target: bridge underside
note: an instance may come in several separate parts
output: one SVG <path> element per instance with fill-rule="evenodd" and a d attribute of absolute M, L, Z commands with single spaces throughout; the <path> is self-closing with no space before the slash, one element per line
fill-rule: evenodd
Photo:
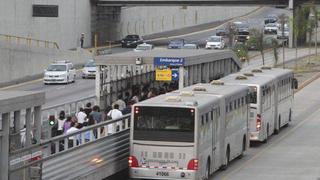
<path fill-rule="evenodd" d="M 189 6 L 209 6 L 207 5 L 216 6 L 224 6 L 233 5 L 231 6 L 237 5 L 241 6 L 256 5 L 264 5 L 280 7 L 286 7 L 290 4 L 288 2 L 292 0 L 138 0 L 92 0 L 95 1 L 99 4 L 101 4 L 109 6 L 171 6 L 169 5 L 178 6 L 184 5 Z M 307 0 L 293 0 L 295 4 L 299 4 L 305 2 L 307 2 Z"/>

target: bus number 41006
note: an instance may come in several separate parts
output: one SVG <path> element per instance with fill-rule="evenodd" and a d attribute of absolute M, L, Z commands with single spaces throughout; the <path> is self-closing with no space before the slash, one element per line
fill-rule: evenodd
<path fill-rule="evenodd" d="M 159 176 L 169 176 L 169 172 L 157 172 L 156 175 Z"/>

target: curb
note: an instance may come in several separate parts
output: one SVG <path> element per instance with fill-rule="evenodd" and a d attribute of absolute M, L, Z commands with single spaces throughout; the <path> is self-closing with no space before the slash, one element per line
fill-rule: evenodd
<path fill-rule="evenodd" d="M 320 78 L 320 72 L 319 72 L 313 76 L 305 81 L 300 85 L 299 85 L 297 90 L 294 91 L 295 93 L 301 90 L 308 85 L 319 78 Z"/>

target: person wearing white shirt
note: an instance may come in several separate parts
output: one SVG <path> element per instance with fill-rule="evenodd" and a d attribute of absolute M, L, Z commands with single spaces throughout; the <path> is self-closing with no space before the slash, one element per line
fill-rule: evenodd
<path fill-rule="evenodd" d="M 66 120 L 65 113 L 64 111 L 60 111 L 58 121 L 57 119 L 58 123 L 57 135 L 62 135 L 63 133 L 63 126 Z"/>
<path fill-rule="evenodd" d="M 120 105 L 116 104 L 114 105 L 114 109 L 110 110 L 107 115 L 108 116 L 112 118 L 112 120 L 118 119 L 122 117 L 123 115 L 121 111 L 119 110 L 119 106 Z M 114 127 L 113 129 L 113 124 L 109 124 L 107 128 L 108 132 L 108 136 L 109 135 L 115 132 Z M 121 125 L 122 127 L 122 122 L 120 121 L 115 124 L 120 127 Z"/>
<path fill-rule="evenodd" d="M 79 139 L 80 139 L 76 134 L 75 136 L 71 136 L 69 137 L 68 146 L 69 148 L 73 147 L 73 143 L 74 139 L 78 142 L 75 143 L 77 144 L 79 143 Z M 77 131 L 79 130 L 77 127 L 77 125 L 74 121 L 73 123 L 72 121 L 71 126 L 67 131 L 66 133 L 67 135 Z"/>
<path fill-rule="evenodd" d="M 86 122 L 87 114 L 85 113 L 83 108 L 80 108 L 79 111 L 76 116 L 77 118 L 77 120 L 79 124 L 79 128 L 82 128 L 85 122 Z"/>

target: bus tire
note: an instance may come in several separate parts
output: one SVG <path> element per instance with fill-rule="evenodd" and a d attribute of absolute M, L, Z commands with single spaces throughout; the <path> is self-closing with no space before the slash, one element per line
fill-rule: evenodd
<path fill-rule="evenodd" d="M 211 172 L 210 174 L 210 167 L 211 169 L 210 164 L 210 158 L 208 157 L 206 168 L 204 180 L 209 180 Z"/>
<path fill-rule="evenodd" d="M 280 121 L 278 121 L 278 124 L 274 131 L 274 134 L 277 134 L 275 135 L 279 134 L 280 130 Z"/>
<path fill-rule="evenodd" d="M 241 159 L 243 157 L 244 153 L 246 150 L 246 136 L 244 135 L 242 144 L 242 148 L 241 153 L 238 157 L 238 159 Z"/>
<path fill-rule="evenodd" d="M 229 144 L 226 151 L 225 163 L 224 161 L 224 163 L 221 167 L 221 170 L 226 170 L 228 167 L 230 159 L 230 151 Z"/>
<path fill-rule="evenodd" d="M 268 142 L 269 130 L 269 124 L 267 124 L 267 128 L 266 137 L 262 142 L 263 143 L 267 143 Z"/>

